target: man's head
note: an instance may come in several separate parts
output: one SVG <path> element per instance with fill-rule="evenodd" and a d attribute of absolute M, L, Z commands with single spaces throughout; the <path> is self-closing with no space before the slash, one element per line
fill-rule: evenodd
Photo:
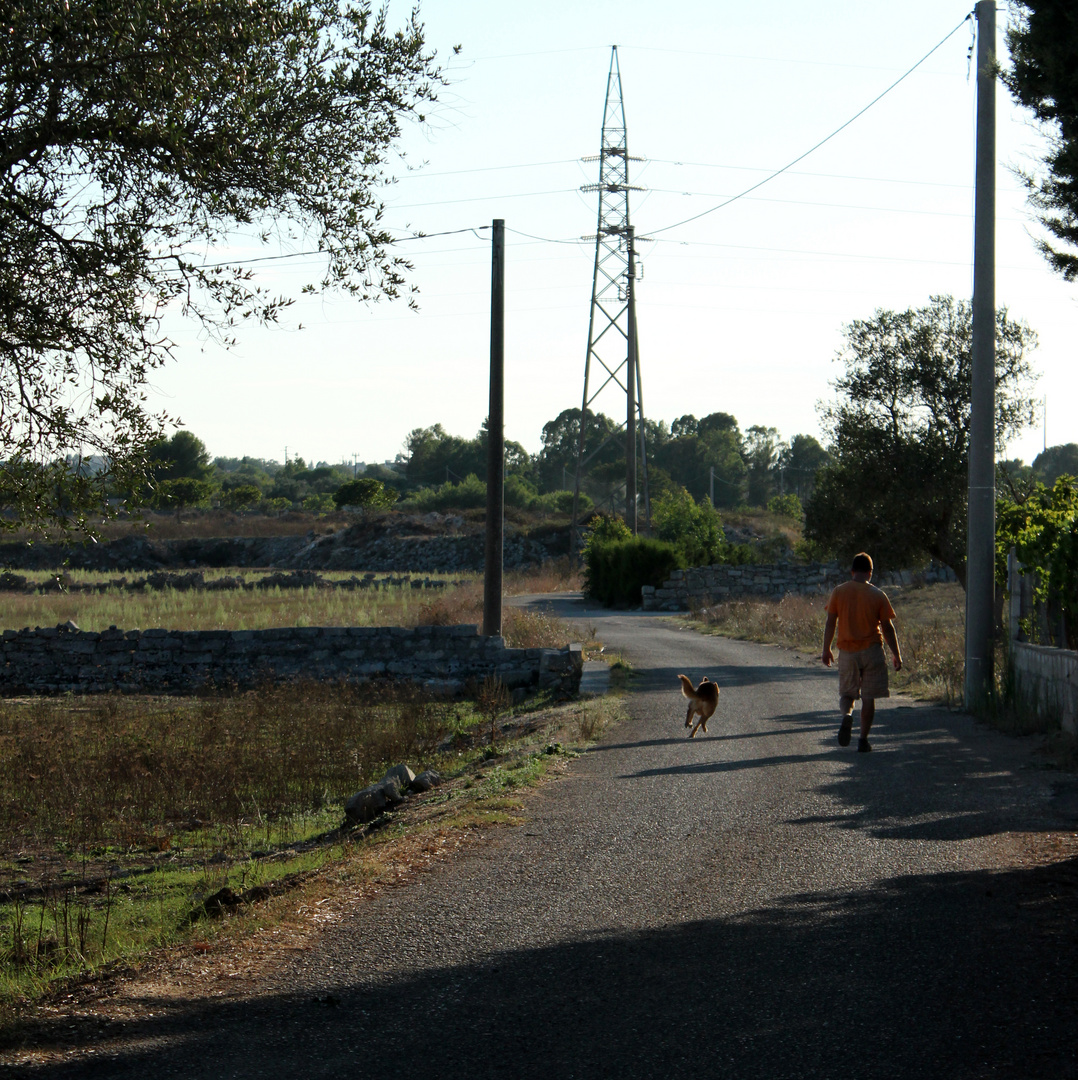
<path fill-rule="evenodd" d="M 854 556 L 851 566 L 851 575 L 855 580 L 866 581 L 870 581 L 873 571 L 873 563 L 871 558 L 866 552 L 860 552 Z"/>

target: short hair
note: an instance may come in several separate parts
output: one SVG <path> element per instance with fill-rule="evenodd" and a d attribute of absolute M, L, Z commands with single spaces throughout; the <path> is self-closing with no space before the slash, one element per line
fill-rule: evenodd
<path fill-rule="evenodd" d="M 873 562 L 870 556 L 864 552 L 860 552 L 853 557 L 851 569 L 854 572 L 866 572 L 871 573 L 873 570 Z"/>

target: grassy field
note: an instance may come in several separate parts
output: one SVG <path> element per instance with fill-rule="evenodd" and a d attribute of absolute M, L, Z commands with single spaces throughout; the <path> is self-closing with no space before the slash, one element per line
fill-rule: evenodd
<path fill-rule="evenodd" d="M 903 670 L 892 674 L 892 687 L 916 697 L 953 704 L 962 699 L 964 663 L 964 591 L 956 583 L 909 587 L 893 587 L 886 590 L 896 613 L 896 628 L 903 657 Z M 781 644 L 817 657 L 821 652 L 825 619 L 824 598 L 789 596 L 780 601 L 749 599 L 732 601 L 693 613 L 690 623 L 698 630 L 757 641 Z"/>
<path fill-rule="evenodd" d="M 559 757 L 593 738 L 612 715 L 609 702 L 557 706 L 542 696 L 511 710 L 495 689 L 475 702 L 434 701 L 405 690 L 309 684 L 227 697 L 186 698 L 103 696 L 0 700 L 0 1012 L 39 998 L 67 980 L 120 963 L 130 964 L 151 950 L 217 933 L 226 923 L 207 917 L 206 898 L 241 897 L 237 911 L 324 873 L 356 874 L 369 860 L 375 834 L 341 827 L 344 799 L 398 762 L 442 772 L 450 784 L 425 800 L 439 807 L 437 829 L 512 820 L 510 789 L 541 781 Z M 306 625 L 396 625 L 481 623 L 483 583 L 474 575 L 436 592 L 411 589 L 410 583 L 374 590 L 298 589 L 134 592 L 113 586 L 101 592 L 0 593 L 2 626 L 51 625 L 71 619 L 84 629 L 163 626 L 176 629 Z M 508 643 L 518 647 L 561 646 L 576 637 L 566 624 L 505 605 L 503 631 Z M 566 572 L 551 569 L 506 577 L 507 592 L 557 591 L 577 584 Z"/>
<path fill-rule="evenodd" d="M 389 820 L 364 828 L 342 827 L 344 799 L 397 762 L 439 771 L 448 782 L 420 800 L 441 833 L 515 821 L 513 790 L 537 783 L 602 729 L 615 713 L 609 701 L 556 706 L 540 697 L 514 710 L 423 698 L 311 684 L 223 699 L 111 698 L 0 702 L 0 1021 L 75 977 L 121 963 L 131 965 L 152 950 L 228 931 L 229 916 L 254 910 L 262 899 L 301 887 L 313 876 L 358 874 Z"/>
<path fill-rule="evenodd" d="M 102 591 L 76 591 L 59 587 L 36 593 L 0 591 L 0 630 L 55 625 L 72 621 L 82 630 L 99 631 L 115 626 L 125 630 L 159 628 L 179 630 L 231 629 L 244 630 L 288 626 L 406 626 L 459 623 L 482 624 L 482 578 L 477 574 L 428 575 L 424 577 L 448 581 L 441 590 L 413 588 L 409 575 L 378 575 L 401 583 L 368 589 L 290 588 L 207 590 L 187 589 L 133 590 L 114 583 L 117 576 L 73 570 L 64 576 L 68 584 L 101 586 Z M 504 608 L 504 635 L 513 647 L 561 646 L 567 642 L 559 638 L 568 630 L 553 626 L 547 619 Z M 578 579 L 564 567 L 507 574 L 504 583 L 506 593 L 557 591 L 579 587 Z M 207 582 L 227 576 L 241 578 L 252 586 L 273 571 L 221 569 L 203 571 Z M 38 572 L 21 575 L 40 584 L 56 583 L 56 574 Z M 354 573 L 326 572 L 321 576 L 328 581 L 354 578 Z"/>

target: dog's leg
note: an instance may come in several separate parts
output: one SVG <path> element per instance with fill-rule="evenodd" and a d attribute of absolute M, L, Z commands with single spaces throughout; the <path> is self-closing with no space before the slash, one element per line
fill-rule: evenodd
<path fill-rule="evenodd" d="M 690 727 L 695 710 L 694 705 L 692 702 L 689 703 L 685 724 L 686 727 Z"/>

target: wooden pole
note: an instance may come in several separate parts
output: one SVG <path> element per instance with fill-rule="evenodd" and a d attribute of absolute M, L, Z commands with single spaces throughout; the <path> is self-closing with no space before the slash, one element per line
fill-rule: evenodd
<path fill-rule="evenodd" d="M 502 624 L 502 598 L 504 517 L 504 219 L 494 219 L 492 241 L 491 314 L 489 403 L 487 427 L 487 492 L 486 513 L 483 634 L 500 636 Z"/>

